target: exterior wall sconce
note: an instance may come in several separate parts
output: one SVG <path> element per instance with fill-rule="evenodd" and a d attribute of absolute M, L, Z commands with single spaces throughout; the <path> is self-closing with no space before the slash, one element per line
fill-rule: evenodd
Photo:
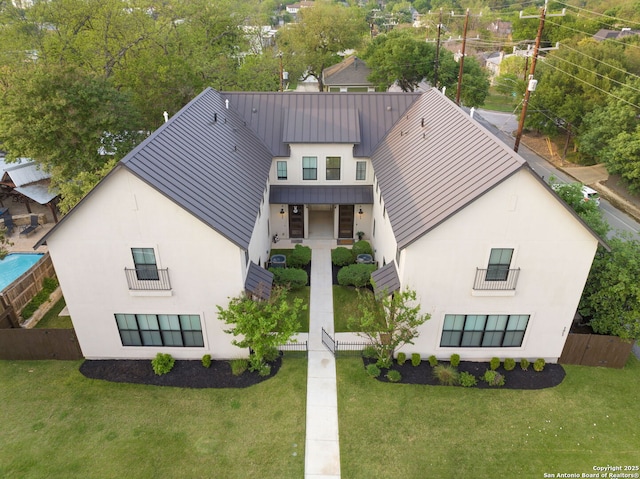
<path fill-rule="evenodd" d="M 358 214 L 361 220 L 363 213 L 363 211 L 361 207 L 360 207 L 358 211 Z"/>
<path fill-rule="evenodd" d="M 280 213 L 281 217 L 284 218 L 285 212 L 284 208 L 282 207 L 281 206 Z"/>

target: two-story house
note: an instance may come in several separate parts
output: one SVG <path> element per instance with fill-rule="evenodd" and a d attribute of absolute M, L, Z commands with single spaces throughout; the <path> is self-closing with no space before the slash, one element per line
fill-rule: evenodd
<path fill-rule="evenodd" d="M 200 358 L 205 353 L 219 359 L 245 356 L 247 352 L 234 347 L 216 311 L 243 290 L 268 296 L 272 274 L 264 269 L 275 237 L 296 242 L 319 238 L 346 243 L 362 231 L 373 246 L 380 269 L 374 275 L 378 289 L 390 292 L 407 287 L 417 291 L 423 310 L 431 314 L 411 352 L 447 357 L 455 351 L 465 359 L 486 359 L 493 356 L 558 360 L 599 240 L 529 167 L 527 163 L 435 89 L 424 93 L 222 93 L 208 88 L 130 153 L 41 242 L 47 242 L 83 352 L 87 358 L 151 358 L 160 350 L 179 358 Z"/>

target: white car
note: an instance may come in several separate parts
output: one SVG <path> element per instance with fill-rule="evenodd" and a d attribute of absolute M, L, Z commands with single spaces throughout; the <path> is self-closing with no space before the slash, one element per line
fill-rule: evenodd
<path fill-rule="evenodd" d="M 584 196 L 584 201 L 595 201 L 596 206 L 599 206 L 600 202 L 600 198 L 599 193 L 595 190 L 587 186 L 583 186 L 582 188 L 583 198 Z"/>

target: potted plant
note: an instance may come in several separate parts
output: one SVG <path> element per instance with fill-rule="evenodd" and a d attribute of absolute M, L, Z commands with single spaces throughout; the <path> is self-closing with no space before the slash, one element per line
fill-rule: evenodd
<path fill-rule="evenodd" d="M 356 234 L 358 238 L 359 242 L 360 241 L 362 240 L 364 236 L 364 232 L 362 231 L 358 231 Z"/>

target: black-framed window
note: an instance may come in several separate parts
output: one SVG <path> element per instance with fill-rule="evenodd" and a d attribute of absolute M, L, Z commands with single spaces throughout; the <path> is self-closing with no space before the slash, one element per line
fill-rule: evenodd
<path fill-rule="evenodd" d="M 159 277 L 155 253 L 153 248 L 131 248 L 135 271 L 138 280 L 159 280 Z"/>
<path fill-rule="evenodd" d="M 340 175 L 341 157 L 326 157 L 326 180 L 340 180 Z"/>
<path fill-rule="evenodd" d="M 277 179 L 280 180 L 287 180 L 288 175 L 287 174 L 287 162 L 285 161 L 277 161 Z"/>
<path fill-rule="evenodd" d="M 366 161 L 357 161 L 356 164 L 356 180 L 366 180 Z"/>
<path fill-rule="evenodd" d="M 520 347 L 529 321 L 529 315 L 453 315 L 447 314 L 445 317 L 440 346 L 445 347 Z"/>
<path fill-rule="evenodd" d="M 199 315 L 135 314 L 114 314 L 123 346 L 154 346 L 177 347 L 204 347 L 202 329 Z"/>
<path fill-rule="evenodd" d="M 317 157 L 303 157 L 303 180 L 317 180 Z"/>
<path fill-rule="evenodd" d="M 490 254 L 490 256 L 485 281 L 506 281 L 508 277 L 511 262 L 514 249 L 504 248 L 492 248 Z"/>

